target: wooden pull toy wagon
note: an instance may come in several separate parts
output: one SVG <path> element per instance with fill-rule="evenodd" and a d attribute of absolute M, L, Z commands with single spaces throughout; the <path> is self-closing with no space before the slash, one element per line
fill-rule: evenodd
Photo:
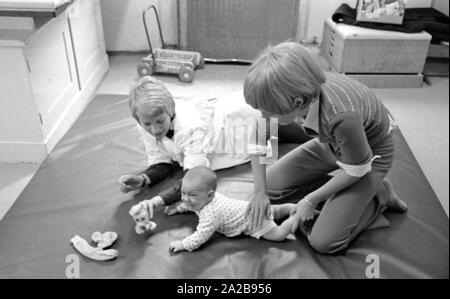
<path fill-rule="evenodd" d="M 147 39 L 150 50 L 150 54 L 142 59 L 137 69 L 139 76 L 150 76 L 154 73 L 176 74 L 182 82 L 191 83 L 195 77 L 195 70 L 200 69 L 204 67 L 204 60 L 200 53 L 191 51 L 184 51 L 168 49 L 165 49 L 165 45 L 161 29 L 158 13 L 155 6 L 153 4 L 143 11 L 143 21 Z M 157 48 L 153 49 L 147 24 L 147 11 L 153 10 L 155 15 L 162 44 L 162 48 Z"/>

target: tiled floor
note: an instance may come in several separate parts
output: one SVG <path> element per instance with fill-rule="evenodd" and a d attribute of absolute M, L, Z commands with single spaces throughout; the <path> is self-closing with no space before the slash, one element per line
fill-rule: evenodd
<path fill-rule="evenodd" d="M 376 91 L 397 120 L 404 135 L 424 172 L 430 182 L 447 214 L 449 213 L 449 107 L 448 103 L 449 93 L 449 78 L 431 78 L 432 86 L 425 86 L 419 89 L 377 89 Z M 176 97 L 197 97 L 208 98 L 234 91 L 241 88 L 248 66 L 235 66 L 213 65 L 207 64 L 208 72 L 198 71 L 196 75 L 196 84 L 187 85 L 178 81 L 177 76 L 162 76 L 158 77 Z M 37 169 L 39 165 L 27 164 L 0 164 L 0 220 L 19 195 Z M 110 57 L 110 69 L 105 79 L 97 91 L 98 94 L 127 94 L 132 80 L 136 75 L 136 67 L 141 57 L 137 55 L 119 55 Z"/>

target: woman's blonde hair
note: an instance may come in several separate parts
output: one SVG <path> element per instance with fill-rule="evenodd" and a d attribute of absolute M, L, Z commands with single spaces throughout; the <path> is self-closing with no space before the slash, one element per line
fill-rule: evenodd
<path fill-rule="evenodd" d="M 139 79 L 132 87 L 129 94 L 129 105 L 133 117 L 139 122 L 137 114 L 138 111 L 144 111 L 150 114 L 158 115 L 165 112 L 172 118 L 174 117 L 175 102 L 171 93 L 167 89 L 161 81 L 149 76 L 146 76 Z"/>
<path fill-rule="evenodd" d="M 295 110 L 297 106 L 295 99 L 301 98 L 309 103 L 313 99 L 319 95 L 321 85 L 326 81 L 326 76 L 318 64 L 310 51 L 303 46 L 296 42 L 287 41 L 275 46 L 270 46 L 264 50 L 254 62 L 250 68 L 244 84 L 244 94 L 246 102 L 254 108 L 269 113 L 282 115 L 287 114 Z"/>

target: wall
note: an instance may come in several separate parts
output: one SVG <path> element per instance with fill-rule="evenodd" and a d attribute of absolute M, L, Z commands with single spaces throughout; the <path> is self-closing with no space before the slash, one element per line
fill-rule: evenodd
<path fill-rule="evenodd" d="M 347 3 L 352 7 L 356 7 L 357 0 L 302 0 L 310 2 L 309 19 L 310 20 L 307 28 L 307 32 L 306 39 L 311 39 L 315 37 L 319 40 L 323 39 L 322 38 L 322 34 L 325 20 L 330 17 L 331 17 L 335 10 L 343 3 Z"/>
<path fill-rule="evenodd" d="M 432 2 L 434 2 L 432 6 L 436 9 L 442 12 L 448 16 L 449 16 L 449 1 L 447 0 L 435 0 Z"/>
<path fill-rule="evenodd" d="M 34 21 L 32 17 L 12 17 L 0 16 L 0 29 L 9 29 L 28 30 L 32 30 L 35 28 L 34 23 Z"/>
<path fill-rule="evenodd" d="M 178 45 L 177 4 L 177 0 L 149 0 L 145 1 L 139 0 L 101 0 L 106 46 L 108 51 L 140 51 L 147 50 L 148 47 L 142 22 L 142 10 L 151 4 L 156 4 L 160 15 L 164 38 L 168 45 Z M 329 18 L 341 3 L 347 3 L 353 7 L 356 6 L 357 0 L 301 0 L 301 7 L 309 11 L 309 15 L 303 11 L 300 15 L 299 25 L 305 26 L 298 35 L 303 39 L 311 39 L 316 36 L 319 41 L 322 37 L 323 25 L 326 19 Z M 434 1 L 436 8 L 448 13 L 448 0 L 408 0 L 408 7 L 430 7 Z M 158 41 L 159 39 L 157 35 L 152 35 L 152 41 Z M 155 28 L 154 22 L 148 27 Z M 303 23 L 306 18 L 306 27 Z"/>
<path fill-rule="evenodd" d="M 157 7 L 160 17 L 163 34 L 166 44 L 172 45 L 177 44 L 178 37 L 177 34 L 177 17 L 176 0 L 148 0 L 144 1 L 140 0 L 101 0 L 103 21 L 105 34 L 106 49 L 109 51 L 142 51 L 148 49 L 148 44 L 146 38 L 142 20 L 142 11 L 149 6 L 153 4 Z M 159 37 L 156 30 L 150 30 L 153 34 L 151 36 L 152 42 L 158 47 Z M 152 14 L 149 14 L 149 29 L 156 28 L 156 24 L 153 20 Z"/>

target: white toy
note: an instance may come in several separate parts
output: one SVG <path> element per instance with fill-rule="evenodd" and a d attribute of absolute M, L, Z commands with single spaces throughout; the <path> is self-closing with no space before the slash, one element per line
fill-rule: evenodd
<path fill-rule="evenodd" d="M 144 200 L 144 202 L 140 202 L 139 204 L 135 205 L 130 209 L 129 213 L 132 217 L 135 222 L 135 230 L 137 234 L 142 234 L 147 231 L 156 229 L 156 223 L 150 220 L 150 216 L 147 210 L 147 207 Z"/>

